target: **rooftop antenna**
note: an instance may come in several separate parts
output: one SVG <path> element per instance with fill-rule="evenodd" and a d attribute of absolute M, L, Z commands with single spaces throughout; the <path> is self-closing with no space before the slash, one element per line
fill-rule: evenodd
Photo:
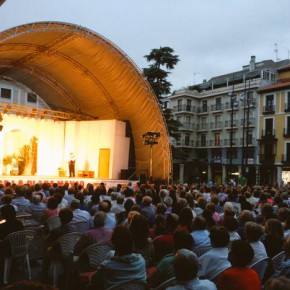
<path fill-rule="evenodd" d="M 197 74 L 201 74 L 200 73 L 194 72 L 194 86 L 196 83 L 196 78 L 195 78 Z"/>
<path fill-rule="evenodd" d="M 277 43 L 273 44 L 275 45 L 275 49 L 274 50 L 276 57 L 276 62 L 280 60 L 278 56 L 278 44 Z"/>

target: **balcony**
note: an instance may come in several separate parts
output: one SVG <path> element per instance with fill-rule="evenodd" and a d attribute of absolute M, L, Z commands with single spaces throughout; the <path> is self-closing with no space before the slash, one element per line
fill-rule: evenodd
<path fill-rule="evenodd" d="M 260 156 L 260 163 L 265 164 L 271 164 L 275 163 L 275 158 L 276 154 L 262 154 L 258 155 Z"/>
<path fill-rule="evenodd" d="M 197 126 L 196 130 L 200 131 L 201 130 L 208 130 L 209 128 L 208 123 L 203 123 L 205 124 L 197 124 Z"/>
<path fill-rule="evenodd" d="M 235 110 L 239 110 L 239 106 L 233 106 L 233 109 L 231 103 L 232 102 L 226 102 L 225 105 L 225 109 L 228 110 L 233 110 L 231 109 Z"/>
<path fill-rule="evenodd" d="M 204 140 L 200 141 L 196 141 L 196 147 L 199 148 L 204 148 L 208 147 L 208 141 Z"/>
<path fill-rule="evenodd" d="M 192 140 L 188 140 L 182 139 L 180 140 L 174 140 L 172 141 L 172 145 L 175 147 L 188 147 L 193 148 L 194 146 L 194 141 Z"/>
<path fill-rule="evenodd" d="M 189 131 L 195 130 L 195 124 L 193 123 L 182 123 L 182 127 L 179 127 L 179 130 L 191 130 Z"/>
<path fill-rule="evenodd" d="M 290 154 L 282 154 L 281 157 L 281 163 L 285 164 L 283 165 L 288 165 L 289 167 L 290 163 Z"/>
<path fill-rule="evenodd" d="M 233 126 L 232 125 L 234 126 L 232 127 L 237 127 L 239 122 L 237 121 L 239 120 L 233 120 L 233 125 L 232 123 L 231 125 L 231 120 L 226 120 L 225 123 L 225 127 L 229 129 Z"/>
<path fill-rule="evenodd" d="M 222 145 L 222 140 L 210 140 L 210 147 L 221 147 Z"/>
<path fill-rule="evenodd" d="M 284 134 L 283 132 L 283 137 L 288 138 L 290 138 L 290 128 L 284 128 L 284 132 L 283 130 Z"/>
<path fill-rule="evenodd" d="M 275 130 L 273 129 L 269 129 L 265 130 L 262 130 L 261 134 L 261 138 L 264 139 L 275 139 Z"/>
<path fill-rule="evenodd" d="M 285 106 L 284 111 L 286 112 L 290 112 L 290 103 L 285 103 Z"/>
<path fill-rule="evenodd" d="M 200 114 L 204 113 L 208 113 L 209 109 L 209 107 L 207 106 L 202 106 L 198 108 L 197 109 L 197 113 Z"/>
<path fill-rule="evenodd" d="M 244 139 L 244 146 L 255 146 L 257 145 L 257 141 L 255 139 L 251 138 L 249 138 L 248 143 L 247 145 L 247 143 L 246 136 Z M 243 143 L 243 138 L 240 138 L 240 144 L 242 147 Z"/>
<path fill-rule="evenodd" d="M 210 129 L 222 129 L 222 122 L 220 121 L 218 122 L 211 122 L 210 125 Z"/>
<path fill-rule="evenodd" d="M 228 139 L 224 139 L 224 146 L 231 146 L 231 142 L 230 141 L 232 140 Z M 232 141 L 232 146 L 237 146 L 238 144 L 238 140 L 235 138 L 233 138 Z"/>
<path fill-rule="evenodd" d="M 215 105 L 211 105 L 210 108 L 211 111 L 223 111 L 224 107 L 224 105 L 222 104 L 213 104 Z"/>
<path fill-rule="evenodd" d="M 245 126 L 245 127 L 249 126 L 250 127 L 255 127 L 256 123 L 256 118 L 249 118 L 249 120 L 245 119 L 241 119 L 240 124 L 242 126 L 246 125 Z M 244 123 L 245 120 L 245 125 Z"/>
<path fill-rule="evenodd" d="M 183 105 L 177 105 L 179 106 L 175 106 L 174 105 L 173 110 L 175 113 L 178 112 L 189 112 L 194 113 L 196 112 L 196 108 L 195 106 Z"/>
<path fill-rule="evenodd" d="M 264 106 L 263 109 L 263 115 L 275 114 L 275 105 L 266 105 L 268 106 Z"/>

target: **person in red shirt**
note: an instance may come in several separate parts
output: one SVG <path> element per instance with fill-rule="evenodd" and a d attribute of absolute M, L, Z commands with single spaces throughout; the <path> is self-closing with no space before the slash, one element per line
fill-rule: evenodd
<path fill-rule="evenodd" d="M 237 240 L 232 242 L 229 252 L 228 259 L 231 262 L 232 266 L 231 268 L 222 272 L 218 280 L 218 290 L 231 290 L 233 289 L 238 290 L 261 290 L 261 284 L 260 279 L 256 271 L 246 266 L 253 260 L 254 256 L 254 251 L 249 243 L 241 240 Z"/>

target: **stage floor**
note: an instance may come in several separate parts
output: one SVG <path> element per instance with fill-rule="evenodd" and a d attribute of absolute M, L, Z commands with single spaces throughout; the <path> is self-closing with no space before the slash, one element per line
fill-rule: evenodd
<path fill-rule="evenodd" d="M 76 182 L 84 186 L 85 187 L 88 183 L 92 183 L 95 187 L 99 185 L 102 181 L 105 184 L 107 189 L 111 187 L 116 187 L 118 183 L 123 185 L 121 186 L 125 186 L 127 185 L 129 181 L 127 180 L 105 179 L 90 178 L 80 177 L 70 177 L 48 176 L 30 176 L 4 175 L 0 175 L 0 183 L 4 184 L 5 186 L 6 182 L 16 183 L 18 185 L 28 184 L 32 185 L 36 183 L 49 183 L 51 184 L 56 183 L 60 186 L 61 186 L 65 183 L 73 184 Z M 134 185 L 138 180 L 133 181 L 131 179 L 130 181 Z"/>

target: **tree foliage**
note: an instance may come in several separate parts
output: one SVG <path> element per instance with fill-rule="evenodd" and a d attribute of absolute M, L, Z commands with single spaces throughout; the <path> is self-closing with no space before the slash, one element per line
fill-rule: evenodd
<path fill-rule="evenodd" d="M 161 47 L 158 49 L 152 49 L 150 54 L 144 56 L 150 64 L 148 68 L 144 68 L 143 71 L 144 74 L 150 84 L 152 89 L 157 97 L 161 106 L 162 104 L 162 98 L 170 94 L 172 85 L 167 79 L 170 73 L 170 70 L 173 70 L 175 66 L 179 61 L 178 55 L 174 55 L 174 50 L 169 47 Z M 164 109 L 163 114 L 165 118 L 169 135 L 177 140 L 181 137 L 180 136 L 177 129 L 183 125 L 178 121 L 173 118 L 172 111 L 171 109 Z"/>

